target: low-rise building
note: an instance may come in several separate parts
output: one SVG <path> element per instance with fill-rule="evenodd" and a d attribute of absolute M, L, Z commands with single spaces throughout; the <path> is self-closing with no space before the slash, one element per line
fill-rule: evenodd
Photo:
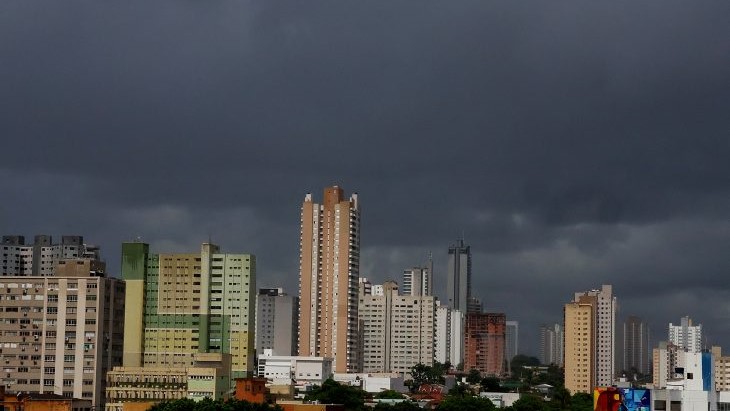
<path fill-rule="evenodd" d="M 337 373 L 333 376 L 335 381 L 353 386 L 359 387 L 365 391 L 371 393 L 378 393 L 384 391 L 391 390 L 403 393 L 407 392 L 402 374 L 396 373 Z"/>
<path fill-rule="evenodd" d="M 0 410 L 9 411 L 46 411 L 50 410 L 55 411 L 91 411 L 94 409 L 90 400 L 69 398 L 56 394 L 40 394 L 34 393 L 32 394 L 6 394 L 2 395 L 0 403 Z"/>
<path fill-rule="evenodd" d="M 279 385 L 286 385 L 293 384 L 299 386 L 304 386 L 314 384 L 320 385 L 333 375 L 333 359 L 325 357 L 282 356 L 267 355 L 271 352 L 267 351 L 258 360 L 258 376 L 265 378 L 270 384 Z"/>
<path fill-rule="evenodd" d="M 130 402 L 135 405 L 144 404 L 151 406 L 162 401 L 189 398 L 197 401 L 205 398 L 218 399 L 228 399 L 232 390 L 231 377 L 231 355 L 216 353 L 200 353 L 195 355 L 195 365 L 190 367 L 116 367 L 107 374 L 106 405 L 106 411 L 123 411 L 129 409 Z"/>

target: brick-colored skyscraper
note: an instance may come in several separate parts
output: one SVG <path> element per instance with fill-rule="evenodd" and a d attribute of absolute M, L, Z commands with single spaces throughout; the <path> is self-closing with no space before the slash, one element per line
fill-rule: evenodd
<path fill-rule="evenodd" d="M 344 197 L 343 190 L 337 186 L 324 189 L 324 200 L 322 204 L 313 203 L 311 194 L 307 194 L 302 205 L 300 243 L 300 321 L 299 356 L 320 356 L 334 358 L 334 372 L 359 372 L 360 357 L 358 339 L 358 298 L 360 235 L 360 212 L 357 194 L 352 194 L 348 201 Z"/>
<path fill-rule="evenodd" d="M 475 369 L 486 375 L 501 375 L 504 371 L 505 336 L 506 324 L 506 315 L 502 313 L 471 313 L 466 316 L 465 325 L 465 348 L 464 371 Z"/>

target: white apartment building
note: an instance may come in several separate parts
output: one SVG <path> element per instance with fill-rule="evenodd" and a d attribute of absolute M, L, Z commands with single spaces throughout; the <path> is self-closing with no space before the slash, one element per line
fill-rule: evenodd
<path fill-rule="evenodd" d="M 434 360 L 442 364 L 448 362 L 454 366 L 463 362 L 464 336 L 464 314 L 457 310 L 452 310 L 448 305 L 441 305 L 439 301 L 436 302 L 436 315 L 434 337 Z"/>
<path fill-rule="evenodd" d="M 53 277 L 24 276 L 0 277 L 0 362 L 2 369 L 0 384 L 6 386 L 6 392 L 52 393 L 71 398 L 90 399 L 94 407 L 104 406 L 105 373 L 122 362 L 123 322 L 118 319 L 124 318 L 125 283 L 117 279 L 98 276 L 103 270 L 103 263 L 97 261 L 77 259 L 60 261 Z"/>
<path fill-rule="evenodd" d="M 700 324 L 694 325 L 692 319 L 687 316 L 681 318 L 680 325 L 675 325 L 670 322 L 668 329 L 668 340 L 678 347 L 682 350 L 690 352 L 700 352 L 702 349 L 702 325 Z"/>
<path fill-rule="evenodd" d="M 407 374 L 413 366 L 420 363 L 432 366 L 434 357 L 434 336 L 435 296 L 402 296 L 398 294 L 398 288 L 395 282 L 389 281 L 382 285 L 383 295 L 360 295 L 358 313 L 361 329 L 363 364 L 363 372 L 368 373 L 394 372 Z M 373 285 L 373 292 L 377 289 Z"/>

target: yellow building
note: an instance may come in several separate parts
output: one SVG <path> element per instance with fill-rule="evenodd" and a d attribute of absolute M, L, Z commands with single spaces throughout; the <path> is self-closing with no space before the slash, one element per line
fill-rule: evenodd
<path fill-rule="evenodd" d="M 230 397 L 232 383 L 230 379 L 231 371 L 231 355 L 216 353 L 200 353 L 194 355 L 193 367 L 165 367 L 157 366 L 135 367 L 116 367 L 111 371 L 107 373 L 106 406 L 106 411 L 119 411 L 141 409 L 146 409 L 159 402 L 187 398 L 195 400 L 201 400 L 205 398 L 218 399 L 226 399 Z"/>
<path fill-rule="evenodd" d="M 594 371 L 595 344 L 593 343 L 595 334 L 594 323 L 593 304 L 586 302 L 572 302 L 565 305 L 564 310 L 564 335 L 565 341 L 564 352 L 565 388 L 572 393 L 592 393 L 595 382 Z"/>

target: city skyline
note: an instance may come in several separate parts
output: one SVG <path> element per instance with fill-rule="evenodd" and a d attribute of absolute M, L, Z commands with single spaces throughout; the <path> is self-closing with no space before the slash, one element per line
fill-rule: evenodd
<path fill-rule="evenodd" d="M 656 342 L 668 323 L 688 315 L 702 325 L 706 344 L 730 346 L 730 331 L 727 245 L 730 241 L 730 149 L 728 107 L 730 103 L 729 55 L 720 39 L 730 37 L 728 2 L 560 3 L 423 2 L 417 9 L 404 3 L 373 4 L 277 3 L 138 5 L 97 3 L 73 6 L 42 2 L 6 2 L 0 5 L 0 48 L 3 52 L 0 122 L 2 139 L 0 232 L 7 234 L 80 234 L 100 248 L 109 274 L 120 277 L 120 244 L 140 237 L 157 252 L 194 252 L 202 242 L 212 241 L 232 252 L 244 250 L 257 256 L 261 287 L 285 287 L 292 294 L 298 271 L 299 206 L 304 195 L 335 183 L 359 193 L 364 203 L 360 275 L 380 284 L 434 254 L 434 294 L 444 300 L 448 245 L 463 235 L 473 252 L 473 290 L 488 312 L 503 312 L 520 323 L 522 349 L 536 355 L 539 325 L 560 322 L 563 305 L 574 291 L 611 283 L 621 303 L 617 319 L 636 314 L 649 324 Z"/>

